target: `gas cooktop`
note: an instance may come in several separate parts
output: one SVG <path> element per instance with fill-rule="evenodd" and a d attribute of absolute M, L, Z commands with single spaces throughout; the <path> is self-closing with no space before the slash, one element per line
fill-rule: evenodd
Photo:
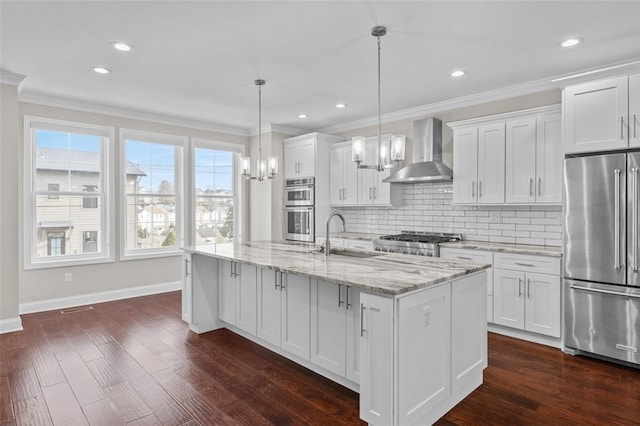
<path fill-rule="evenodd" d="M 382 236 L 378 239 L 374 240 L 374 250 L 384 252 L 393 252 L 397 253 L 421 255 L 435 257 L 439 257 L 439 243 L 463 240 L 461 234 L 443 233 L 423 232 L 401 231 L 401 234 L 388 235 Z"/>

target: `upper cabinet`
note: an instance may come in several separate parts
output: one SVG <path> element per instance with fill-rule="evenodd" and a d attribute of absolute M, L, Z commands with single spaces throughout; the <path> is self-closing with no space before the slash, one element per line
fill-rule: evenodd
<path fill-rule="evenodd" d="M 402 205 L 403 192 L 402 187 L 392 189 L 392 184 L 383 182 L 384 179 L 390 175 L 392 169 L 386 169 L 380 172 L 373 169 L 358 169 L 356 163 L 352 161 L 351 141 L 331 145 L 329 170 L 330 180 L 330 206 L 363 206 L 367 205 L 386 206 L 397 206 Z M 365 145 L 365 164 L 373 164 L 378 155 L 377 137 L 366 138 Z M 382 140 L 389 139 L 391 135 L 383 135 Z"/>
<path fill-rule="evenodd" d="M 563 151 L 562 152 L 560 107 L 556 106 L 537 108 L 447 124 L 453 129 L 454 144 L 453 149 L 454 172 L 453 189 L 453 204 L 490 205 L 515 204 L 561 203 Z"/>
<path fill-rule="evenodd" d="M 640 120 L 640 73 L 635 75 L 618 77 L 595 81 L 567 87 L 564 91 L 564 147 L 566 153 L 574 153 L 621 149 L 632 147 L 640 147 Z"/>
<path fill-rule="evenodd" d="M 316 138 L 311 137 L 304 139 L 293 142 L 286 142 L 284 146 L 284 178 L 307 177 L 315 177 L 316 158 Z"/>

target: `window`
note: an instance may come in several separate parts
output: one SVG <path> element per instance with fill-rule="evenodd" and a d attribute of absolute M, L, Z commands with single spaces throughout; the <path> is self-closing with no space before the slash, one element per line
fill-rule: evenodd
<path fill-rule="evenodd" d="M 175 255 L 182 244 L 182 209 L 180 196 L 181 192 L 182 150 L 186 142 L 185 138 L 122 129 L 121 134 L 124 171 L 122 192 L 124 198 L 122 203 L 124 220 L 123 227 L 123 257 L 138 256 L 152 257 L 162 255 Z"/>
<path fill-rule="evenodd" d="M 237 209 L 237 178 L 236 165 L 238 161 L 239 154 L 223 144 L 206 144 L 202 141 L 195 143 L 193 154 L 193 176 L 195 197 L 194 212 L 194 231 L 192 235 L 193 243 L 198 244 L 214 243 L 216 244 L 233 242 L 237 238 L 238 230 L 236 225 Z"/>
<path fill-rule="evenodd" d="M 109 221 L 113 208 L 110 191 L 109 161 L 112 151 L 113 129 L 94 125 L 26 116 L 25 121 L 25 213 L 27 219 L 25 223 L 25 269 L 112 261 L 114 255 L 109 249 L 112 227 Z M 79 231 L 83 228 L 95 229 L 95 247 L 92 251 L 85 250 L 84 234 Z M 87 192 L 91 192 L 91 197 L 86 197 Z"/>
<path fill-rule="evenodd" d="M 98 199 L 95 197 L 89 197 L 85 196 L 84 198 L 83 196 L 83 208 L 97 208 L 98 204 Z M 98 186 L 96 185 L 83 185 L 83 192 L 98 192 Z"/>

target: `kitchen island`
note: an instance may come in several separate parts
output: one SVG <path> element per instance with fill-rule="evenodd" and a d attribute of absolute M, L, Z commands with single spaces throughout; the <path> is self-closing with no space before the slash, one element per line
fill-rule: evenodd
<path fill-rule="evenodd" d="M 185 248 L 184 265 L 183 318 L 193 332 L 200 333 L 225 327 L 306 367 L 360 393 L 360 417 L 369 423 L 383 425 L 432 424 L 482 383 L 482 372 L 487 362 L 485 289 L 487 265 L 407 255 L 337 250 L 327 257 L 314 244 L 265 241 L 220 245 L 202 245 Z"/>

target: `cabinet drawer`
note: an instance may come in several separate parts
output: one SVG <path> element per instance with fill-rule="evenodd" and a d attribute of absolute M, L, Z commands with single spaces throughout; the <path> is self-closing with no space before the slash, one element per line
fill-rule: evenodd
<path fill-rule="evenodd" d="M 535 272 L 556 275 L 560 275 L 560 258 L 554 257 L 516 254 L 504 253 L 494 253 L 494 267 L 498 268 L 514 270 L 526 272 Z"/>
<path fill-rule="evenodd" d="M 350 249 L 360 250 L 367 251 L 373 251 L 373 242 L 364 240 L 350 240 L 346 239 L 348 240 L 344 240 L 344 247 Z"/>
<path fill-rule="evenodd" d="M 493 264 L 493 254 L 494 253 L 471 249 L 454 249 L 442 247 L 440 251 L 441 257 L 449 259 L 464 260 L 479 263 L 484 263 Z"/>

